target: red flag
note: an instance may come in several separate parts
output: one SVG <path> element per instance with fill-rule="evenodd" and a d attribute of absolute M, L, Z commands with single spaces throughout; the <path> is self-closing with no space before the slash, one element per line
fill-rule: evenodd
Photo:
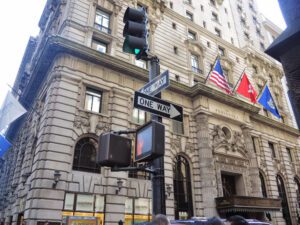
<path fill-rule="evenodd" d="M 257 93 L 254 88 L 251 84 L 247 77 L 248 76 L 244 73 L 238 88 L 237 89 L 237 93 L 238 93 L 250 99 L 252 103 L 256 103 L 257 102 L 256 97 L 257 97 Z"/>

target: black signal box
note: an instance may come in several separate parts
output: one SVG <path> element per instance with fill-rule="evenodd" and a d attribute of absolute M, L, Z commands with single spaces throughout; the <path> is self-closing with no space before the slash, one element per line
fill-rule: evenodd
<path fill-rule="evenodd" d="M 132 142 L 129 138 L 112 133 L 105 133 L 100 136 L 99 141 L 99 148 L 97 154 L 97 163 L 101 165 L 101 166 L 118 167 L 126 167 L 130 165 L 131 161 L 131 150 Z"/>

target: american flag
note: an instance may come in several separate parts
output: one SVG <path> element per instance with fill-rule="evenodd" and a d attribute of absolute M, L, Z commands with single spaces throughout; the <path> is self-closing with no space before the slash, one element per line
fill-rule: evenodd
<path fill-rule="evenodd" d="M 227 81 L 225 76 L 224 76 L 220 61 L 221 60 L 217 59 L 214 69 L 212 70 L 211 75 L 209 79 L 210 80 L 216 84 L 219 87 L 223 89 L 229 94 L 233 93 L 232 92 L 230 87 Z"/>

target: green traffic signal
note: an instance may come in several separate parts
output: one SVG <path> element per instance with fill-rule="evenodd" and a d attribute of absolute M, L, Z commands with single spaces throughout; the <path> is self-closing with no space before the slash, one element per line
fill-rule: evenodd
<path fill-rule="evenodd" d="M 141 50 L 139 49 L 134 49 L 134 53 L 135 55 L 139 54 Z"/>

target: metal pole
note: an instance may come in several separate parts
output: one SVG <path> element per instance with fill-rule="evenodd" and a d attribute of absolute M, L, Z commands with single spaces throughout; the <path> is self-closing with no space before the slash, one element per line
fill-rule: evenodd
<path fill-rule="evenodd" d="M 152 174 L 151 179 L 152 177 L 152 216 L 155 216 L 157 214 L 166 214 L 165 195 L 164 169 L 164 159 L 165 158 L 161 157 L 152 161 L 151 166 L 153 171 L 156 171 L 156 173 Z M 155 56 L 151 57 L 150 61 L 149 74 L 149 79 L 150 81 L 156 77 L 160 74 L 160 70 L 159 59 Z M 158 116 L 152 114 L 151 119 L 160 122 L 162 122 L 162 118 Z M 161 98 L 161 93 L 158 94 L 154 96 L 160 98 Z"/>

